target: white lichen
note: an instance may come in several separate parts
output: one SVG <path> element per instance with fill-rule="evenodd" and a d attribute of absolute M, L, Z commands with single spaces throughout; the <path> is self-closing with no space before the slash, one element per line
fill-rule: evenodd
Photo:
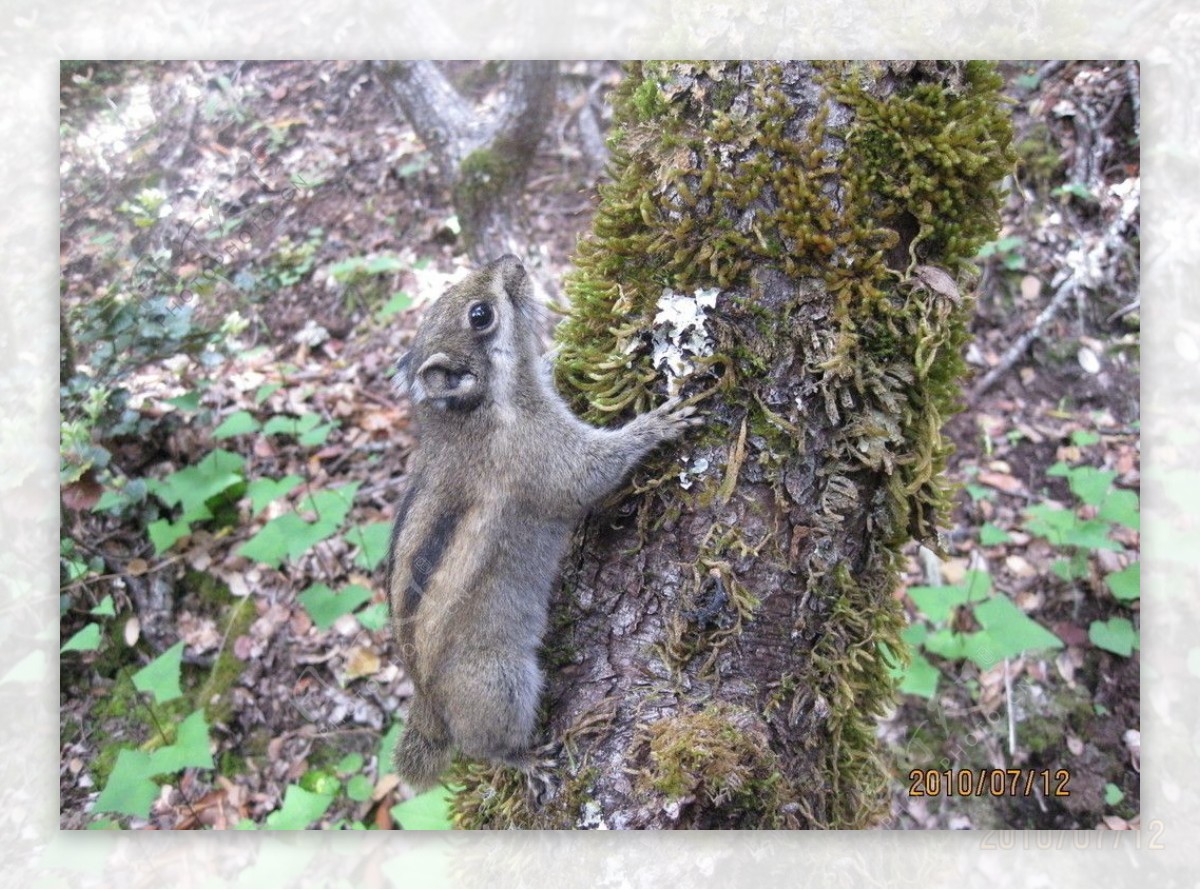
<path fill-rule="evenodd" d="M 716 288 L 696 290 L 693 294 L 679 294 L 666 287 L 658 300 L 652 339 L 652 363 L 656 369 L 665 371 L 668 383 L 668 394 L 678 394 L 684 380 L 695 372 L 694 358 L 712 356 L 715 343 L 707 328 L 707 310 L 714 308 L 720 291 Z"/>
<path fill-rule="evenodd" d="M 599 803 L 594 800 L 590 800 L 584 803 L 582 815 L 576 826 L 583 829 L 604 830 L 608 830 L 608 826 L 605 821 L 602 814 L 603 812 Z"/>
<path fill-rule="evenodd" d="M 683 460 L 686 468 L 679 474 L 680 486 L 685 490 L 689 489 L 693 483 L 692 475 L 699 476 L 703 474 L 709 468 L 709 462 L 705 457 L 698 458 L 689 465 L 686 456 Z"/>

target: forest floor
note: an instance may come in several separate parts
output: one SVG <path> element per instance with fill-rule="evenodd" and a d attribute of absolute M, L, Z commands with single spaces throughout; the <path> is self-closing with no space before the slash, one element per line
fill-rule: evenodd
<path fill-rule="evenodd" d="M 122 746 L 153 752 L 190 706 L 206 711 L 216 768 L 186 768 L 157 794 L 147 819 L 124 818 L 126 827 L 227 827 L 277 811 L 291 786 L 334 795 L 322 824 L 393 826 L 392 807 L 407 796 L 382 753 L 395 738 L 397 713 L 411 689 L 394 658 L 377 572 L 412 436 L 390 378 L 426 299 L 466 266 L 453 209 L 429 155 L 365 67 L 354 63 L 202 63 L 64 66 L 61 120 L 61 256 L 64 333 L 63 640 L 93 622 L 103 627 L 103 645 L 64 653 L 61 680 L 61 827 L 85 828 Z M 919 660 L 898 706 L 880 730 L 897 767 L 890 828 L 1122 828 L 1138 826 L 1140 709 L 1136 564 L 1139 547 L 1136 501 L 1140 466 L 1138 259 L 1138 87 L 1135 63 L 1029 63 L 1006 65 L 1020 160 L 1003 213 L 1002 233 L 981 255 L 966 407 L 947 427 L 956 447 L 948 476 L 962 486 L 941 561 L 913 549 L 903 591 Z M 532 261 L 549 280 L 560 282 L 594 209 L 605 94 L 621 77 L 615 63 L 569 63 L 526 191 Z M 973 605 L 981 582 L 1006 595 L 1057 642 L 985 667 L 932 644 L 943 623 L 967 634 L 981 629 Z M 273 521 L 343 485 L 338 528 L 284 558 L 271 551 Z M 182 640 L 182 697 L 155 709 L 132 673 Z M 227 454 L 226 477 L 191 506 L 179 471 L 202 464 L 215 447 Z M 457 63 L 449 69 L 463 93 L 488 103 L 498 66 Z M 989 769 L 1038 771 L 1038 782 L 1015 793 L 991 792 Z M 169 313 L 112 302 L 116 292 L 168 295 Z M 940 616 L 920 591 L 957 588 L 966 595 Z M 958 783 L 971 769 L 970 794 L 931 785 Z M 1005 352 L 1031 329 L 1038 333 L 1018 355 Z"/>

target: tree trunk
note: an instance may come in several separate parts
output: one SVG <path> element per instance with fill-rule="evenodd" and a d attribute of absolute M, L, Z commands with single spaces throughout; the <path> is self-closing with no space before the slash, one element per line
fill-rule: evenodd
<path fill-rule="evenodd" d="M 530 242 L 524 228 L 521 194 L 532 159 L 553 111 L 557 79 L 557 64 L 551 61 L 512 62 L 502 102 L 488 112 L 463 99 L 432 62 L 384 62 L 376 67 L 417 134 L 430 150 L 452 195 L 469 256 L 476 265 L 483 265 L 508 252 L 526 258 Z"/>
<path fill-rule="evenodd" d="M 546 647 L 548 735 L 562 743 L 559 796 L 541 808 L 527 803 L 508 772 L 460 765 L 456 815 L 463 827 L 860 827 L 878 820 L 888 774 L 875 740 L 875 720 L 894 700 L 889 660 L 904 656 L 903 619 L 896 596 L 900 547 L 913 536 L 933 544 L 947 503 L 941 423 L 957 407 L 969 302 L 959 294 L 979 244 L 994 233 L 999 201 L 996 185 L 1009 166 L 1009 126 L 998 104 L 999 80 L 988 64 L 735 63 L 633 65 L 614 98 L 613 175 L 568 287 L 573 312 L 559 329 L 558 383 L 590 420 L 603 423 L 646 409 L 669 387 L 698 398 L 707 425 L 633 474 L 630 489 L 585 524 L 566 566 Z"/>

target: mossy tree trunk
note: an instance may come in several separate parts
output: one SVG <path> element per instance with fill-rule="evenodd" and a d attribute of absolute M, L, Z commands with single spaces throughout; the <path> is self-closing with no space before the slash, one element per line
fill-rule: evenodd
<path fill-rule="evenodd" d="M 875 721 L 894 699 L 889 657 L 903 656 L 902 617 L 895 595 L 900 547 L 913 536 L 932 542 L 947 505 L 941 423 L 958 404 L 972 255 L 997 226 L 998 183 L 1009 165 L 1009 124 L 1000 110 L 997 75 L 985 64 L 754 63 L 633 65 L 615 96 L 612 178 L 568 286 L 573 312 L 559 330 L 558 384 L 593 422 L 615 422 L 662 400 L 665 364 L 673 364 L 683 394 L 698 399 L 707 424 L 636 472 L 623 498 L 589 518 L 567 563 L 546 649 L 548 734 L 563 741 L 560 795 L 540 810 L 521 803 L 502 772 L 461 769 L 456 812 L 464 827 L 853 827 L 871 825 L 882 812 L 887 774 L 875 741 Z M 699 292 L 692 328 L 682 328 L 678 312 Z"/>
<path fill-rule="evenodd" d="M 441 176 L 451 191 L 467 250 L 475 265 L 482 265 L 506 253 L 527 256 L 529 240 L 523 230 L 525 219 L 521 209 L 521 194 L 534 154 L 553 111 L 557 81 L 557 63 L 546 61 L 511 62 L 501 101 L 489 110 L 482 109 L 462 96 L 431 61 L 377 63 L 376 70 L 419 137 L 433 155 Z"/>

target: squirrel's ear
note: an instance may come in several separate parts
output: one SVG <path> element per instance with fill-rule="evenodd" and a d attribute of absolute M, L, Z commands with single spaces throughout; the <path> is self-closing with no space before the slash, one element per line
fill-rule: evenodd
<path fill-rule="evenodd" d="M 511 254 L 506 254 L 490 263 L 487 268 L 492 277 L 493 287 L 504 292 L 509 298 L 515 302 L 521 301 L 525 295 L 527 284 L 527 274 L 521 261 L 515 256 Z"/>
<path fill-rule="evenodd" d="M 412 383 L 412 352 L 408 351 L 396 364 L 396 373 L 392 379 L 393 387 L 398 395 L 405 395 L 409 394 Z"/>

